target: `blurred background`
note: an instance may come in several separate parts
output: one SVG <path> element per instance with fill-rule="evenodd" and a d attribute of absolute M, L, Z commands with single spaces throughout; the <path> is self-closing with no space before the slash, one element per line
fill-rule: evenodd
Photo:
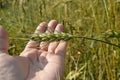
<path fill-rule="evenodd" d="M 44 21 L 48 22 L 52 19 L 56 19 L 58 22 L 63 24 L 64 26 L 64 31 L 73 35 L 77 35 L 82 36 L 98 39 L 113 43 L 114 44 L 120 45 L 120 1 L 118 0 L 0 0 L 0 24 L 4 26 L 4 28 L 8 31 L 9 35 L 9 53 L 12 55 L 19 55 L 20 53 L 24 48 L 27 42 L 28 41 L 24 40 L 26 37 L 28 40 L 33 33 L 35 29 L 40 22 Z M 93 40 L 88 40 L 80 38 L 81 39 L 73 39 L 70 41 L 68 43 L 66 58 L 65 63 L 65 70 L 63 80 L 119 80 L 120 78 L 120 48 Z M 117 37 L 100 37 L 104 33 L 109 33 L 110 31 L 114 31 L 117 33 Z M 112 36 L 116 35 L 112 33 L 111 32 Z M 23 39 L 18 39 L 16 38 L 25 38 Z"/>

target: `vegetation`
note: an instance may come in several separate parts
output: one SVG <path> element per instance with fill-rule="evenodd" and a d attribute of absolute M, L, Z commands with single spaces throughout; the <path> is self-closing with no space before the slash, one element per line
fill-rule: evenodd
<path fill-rule="evenodd" d="M 118 0 L 0 0 L 0 24 L 4 26 L 7 30 L 11 39 L 9 40 L 10 44 L 9 51 L 11 55 L 19 55 L 19 54 L 24 48 L 28 40 L 25 40 L 30 38 L 34 31 L 36 27 L 40 22 L 45 21 L 47 22 L 52 19 L 56 19 L 59 22 L 63 24 L 65 28 L 65 32 L 74 35 L 82 36 L 82 38 L 76 38 L 72 39 L 68 42 L 67 55 L 66 53 L 65 68 L 64 79 L 62 80 L 119 80 L 120 78 L 120 48 L 115 46 L 114 45 L 118 45 L 119 47 L 120 43 L 120 1 Z M 84 37 L 92 39 L 94 40 L 91 40 L 85 39 Z M 105 43 L 97 40 L 101 40 L 107 42 Z M 106 44 L 111 42 L 113 45 Z M 25 38 L 23 39 L 17 39 L 19 38 Z"/>

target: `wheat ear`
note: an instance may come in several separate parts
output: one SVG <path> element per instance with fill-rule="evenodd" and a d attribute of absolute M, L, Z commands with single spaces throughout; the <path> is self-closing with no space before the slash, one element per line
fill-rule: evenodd
<path fill-rule="evenodd" d="M 49 42 L 58 41 L 62 40 L 67 41 L 74 38 L 83 38 L 88 40 L 92 40 L 104 43 L 115 46 L 120 48 L 120 45 L 118 45 L 105 41 L 92 38 L 85 37 L 76 35 L 72 35 L 68 33 L 60 32 L 57 32 L 53 33 L 46 33 L 38 34 L 34 34 L 31 38 L 32 40 L 37 41 L 42 41 Z"/>
<path fill-rule="evenodd" d="M 37 41 L 48 41 L 49 42 L 58 41 L 62 40 L 67 41 L 73 38 L 73 35 L 66 33 L 60 32 L 57 32 L 53 33 L 46 33 L 38 34 L 34 34 L 31 38 L 32 40 Z"/>

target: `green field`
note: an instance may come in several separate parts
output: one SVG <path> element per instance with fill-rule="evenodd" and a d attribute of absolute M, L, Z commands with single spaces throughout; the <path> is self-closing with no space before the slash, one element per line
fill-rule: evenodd
<path fill-rule="evenodd" d="M 8 31 L 10 40 L 8 41 L 10 42 L 9 47 L 9 53 L 12 55 L 19 55 L 20 53 L 24 48 L 27 42 L 25 38 L 30 38 L 38 24 L 43 21 L 49 22 L 51 19 L 55 19 L 60 23 L 61 23 L 65 26 L 64 31 L 73 35 L 77 35 L 87 37 L 92 39 L 96 39 L 105 41 L 109 43 L 112 43 L 116 45 L 120 45 L 120 0 L 0 0 L 0 24 L 4 26 L 4 28 Z M 63 80 L 120 80 L 120 47 L 118 47 L 95 40 L 89 40 L 82 38 L 78 38 L 80 39 L 73 39 L 68 42 L 67 52 L 66 56 L 65 65 L 65 70 Z M 17 39 L 18 38 L 24 38 L 23 40 Z"/>

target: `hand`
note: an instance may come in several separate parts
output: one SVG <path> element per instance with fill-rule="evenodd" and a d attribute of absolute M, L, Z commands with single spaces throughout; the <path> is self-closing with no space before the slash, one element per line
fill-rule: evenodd
<path fill-rule="evenodd" d="M 66 50 L 67 43 L 65 41 L 53 42 L 45 44 L 44 42 L 38 42 L 30 40 L 26 46 L 23 52 L 18 56 L 10 56 L 8 53 L 8 36 L 6 31 L 1 27 L 0 28 L 0 80 L 60 80 L 62 76 L 64 67 L 64 61 Z M 60 24 L 58 24 L 56 20 L 52 20 L 47 24 L 46 22 L 42 22 L 37 28 L 35 31 L 36 34 L 38 34 L 46 32 L 52 32 L 56 31 L 61 32 L 63 30 L 63 26 Z"/>

